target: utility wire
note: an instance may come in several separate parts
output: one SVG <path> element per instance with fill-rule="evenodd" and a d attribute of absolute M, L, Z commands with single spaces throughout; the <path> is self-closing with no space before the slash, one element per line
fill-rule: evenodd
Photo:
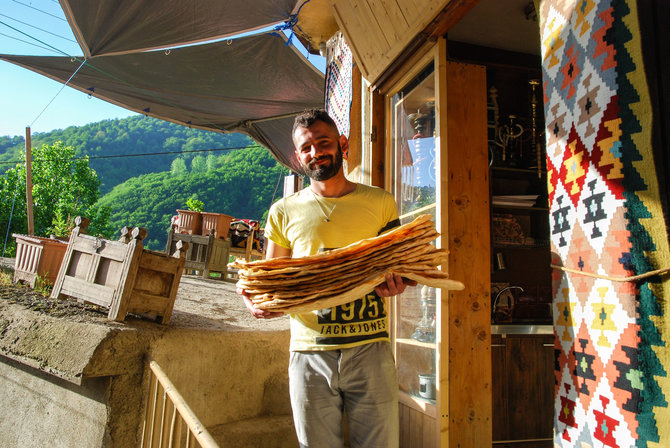
<path fill-rule="evenodd" d="M 264 149 L 264 147 L 260 145 L 252 145 L 248 146 L 223 148 L 216 148 L 193 150 L 172 151 L 130 154 L 111 155 L 103 156 L 86 156 L 74 157 L 75 160 L 82 159 L 88 157 L 89 160 L 98 159 L 125 158 L 145 156 L 176 154 L 180 154 L 200 152 L 225 151 L 231 150 L 252 149 Z M 14 164 L 23 163 L 20 161 L 7 161 L 3 162 L 0 162 L 0 164 Z"/>
<path fill-rule="evenodd" d="M 35 7 L 31 5 L 15 0 L 12 0 L 16 3 L 21 5 L 35 10 L 39 12 L 50 16 L 57 19 L 67 22 L 67 20 L 62 17 L 53 14 Z"/>
<path fill-rule="evenodd" d="M 23 43 L 34 46 L 41 49 L 47 50 L 51 50 L 53 49 L 49 48 L 30 42 L 26 40 L 20 39 L 14 36 L 9 35 L 4 33 L 0 33 L 0 36 L 3 36 Z"/>
<path fill-rule="evenodd" d="M 196 150 L 173 151 L 167 152 L 162 152 L 144 153 L 136 154 L 120 155 L 98 156 L 94 156 L 88 158 L 90 159 L 97 159 L 120 158 L 129 157 L 150 156 L 157 155 L 174 154 L 178 154 L 200 152 L 222 151 L 235 150 L 245 149 L 250 148 L 265 148 L 259 145 L 253 145 L 251 146 L 238 147 L 224 148 L 216 148 Z M 82 156 L 77 158 L 83 158 Z"/>
<path fill-rule="evenodd" d="M 124 80 L 89 63 L 88 64 L 86 59 L 83 60 L 79 57 L 72 56 L 10 25 L 0 20 L 0 24 L 4 25 L 19 33 L 40 43 L 59 53 L 69 57 L 73 60 L 81 63 L 80 67 L 75 72 L 66 83 L 70 81 L 75 74 L 85 65 L 106 77 L 114 80 L 130 88 L 141 92 L 154 99 L 157 103 L 161 103 L 174 108 L 183 112 L 185 112 L 176 105 L 165 100 L 147 89 L 136 86 Z M 221 127 L 202 117 L 191 115 L 196 118 L 197 118 L 219 130 L 223 130 Z M 59 91 L 56 96 L 61 93 Z M 146 115 L 150 115 L 149 111 Z M 40 114 L 44 112 L 44 109 Z"/>
<path fill-rule="evenodd" d="M 41 41 L 41 40 L 30 35 L 6 23 L 7 22 L 0 21 L 0 24 L 4 25 L 9 28 L 27 37 L 36 41 L 54 51 L 65 56 L 67 56 L 79 61 L 79 59 L 72 56 L 60 50 L 45 42 Z"/>
<path fill-rule="evenodd" d="M 70 42 L 76 43 L 77 42 L 73 39 L 63 36 L 60 35 L 47 30 L 36 26 L 31 24 L 6 15 L 1 13 L 0 12 L 0 16 L 5 17 L 9 19 L 22 24 L 54 36 Z"/>

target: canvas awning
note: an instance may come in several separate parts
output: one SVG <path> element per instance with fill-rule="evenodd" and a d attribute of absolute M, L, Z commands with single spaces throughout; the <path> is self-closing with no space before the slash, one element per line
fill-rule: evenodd
<path fill-rule="evenodd" d="M 296 0 L 236 0 L 222 2 L 218 0 L 61 0 L 65 14 L 84 54 L 77 58 L 69 57 L 0 55 L 0 59 L 19 65 L 106 101 L 146 115 L 196 128 L 224 132 L 243 132 L 268 148 L 279 162 L 298 172 L 291 137 L 293 116 L 307 108 L 324 106 L 324 76 L 308 62 L 280 31 L 206 43 L 201 43 L 280 23 L 291 22 Z"/>
<path fill-rule="evenodd" d="M 93 0 L 60 0 L 61 6 L 85 57 L 90 57 L 142 51 L 153 49 L 178 46 L 226 37 L 282 23 L 288 20 L 296 7 L 297 0 Z"/>

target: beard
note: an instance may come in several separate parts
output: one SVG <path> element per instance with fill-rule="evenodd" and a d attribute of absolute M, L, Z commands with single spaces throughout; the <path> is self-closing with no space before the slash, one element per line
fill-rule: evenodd
<path fill-rule="evenodd" d="M 343 161 L 343 156 L 340 144 L 338 142 L 338 149 L 334 157 L 330 155 L 325 155 L 311 161 L 307 164 L 300 163 L 306 174 L 310 179 L 318 181 L 324 181 L 329 179 L 336 175 L 342 167 Z M 326 159 L 330 161 L 330 163 L 316 165 L 315 162 Z"/>

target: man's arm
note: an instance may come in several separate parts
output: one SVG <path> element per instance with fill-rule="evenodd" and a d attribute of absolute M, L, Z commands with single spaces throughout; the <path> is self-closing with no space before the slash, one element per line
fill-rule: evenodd
<path fill-rule="evenodd" d="M 238 287 L 236 292 L 242 296 L 247 308 L 254 317 L 259 318 L 271 318 L 281 316 L 285 313 L 279 312 L 272 312 L 255 308 L 249 296 L 246 291 Z M 291 251 L 276 244 L 272 241 L 268 239 L 266 242 L 267 243 L 266 254 L 266 259 L 281 257 L 287 257 L 291 255 Z"/>

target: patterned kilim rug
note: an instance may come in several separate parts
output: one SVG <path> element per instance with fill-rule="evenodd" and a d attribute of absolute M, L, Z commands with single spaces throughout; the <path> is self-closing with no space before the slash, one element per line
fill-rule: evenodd
<path fill-rule="evenodd" d="M 326 86 L 325 93 L 325 109 L 336 123 L 341 134 L 349 136 L 350 124 L 350 113 L 352 97 L 352 83 L 353 55 L 341 32 L 337 32 L 328 42 L 327 47 Z"/>
<path fill-rule="evenodd" d="M 670 396 L 668 341 L 669 275 L 662 273 L 638 279 L 621 279 L 670 267 L 668 237 L 661 207 L 651 145 L 651 112 L 642 59 L 636 0 L 541 0 L 539 8 L 543 66 L 543 80 L 546 125 L 547 167 L 551 209 L 552 248 L 554 263 L 570 270 L 554 269 L 554 325 L 556 337 L 556 379 L 554 441 L 558 447 L 670 447 L 668 400 Z"/>

